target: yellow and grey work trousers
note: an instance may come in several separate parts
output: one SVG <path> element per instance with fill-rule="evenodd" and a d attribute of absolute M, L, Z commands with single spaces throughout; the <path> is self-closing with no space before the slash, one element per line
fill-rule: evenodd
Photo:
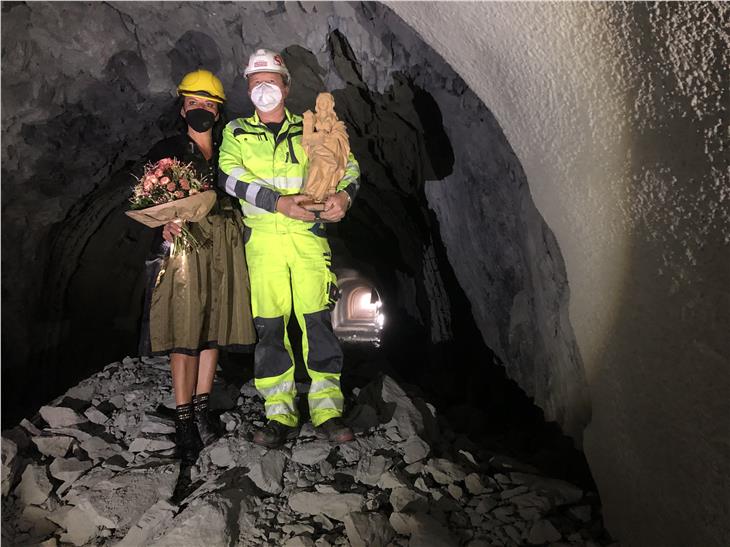
<path fill-rule="evenodd" d="M 302 332 L 302 346 L 303 356 L 311 382 L 308 400 L 312 423 L 316 427 L 331 418 L 342 416 L 343 400 L 340 384 L 343 356 L 341 348 L 332 328 L 330 310 L 337 295 L 336 276 L 330 271 L 331 251 L 326 238 L 311 230 L 293 231 L 277 231 L 257 227 L 247 229 L 246 255 L 251 283 L 252 310 L 259 340 L 255 350 L 255 386 L 265 399 L 265 409 L 267 418 L 289 426 L 296 426 L 299 418 L 295 402 L 296 391 L 293 354 L 286 327 L 293 308 Z"/>

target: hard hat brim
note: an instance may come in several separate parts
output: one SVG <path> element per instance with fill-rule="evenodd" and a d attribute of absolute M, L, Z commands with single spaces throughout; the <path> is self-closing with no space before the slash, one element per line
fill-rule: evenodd
<path fill-rule="evenodd" d="M 248 69 L 248 68 L 244 70 L 244 77 L 248 78 L 248 76 L 258 73 L 276 73 L 281 75 L 286 78 L 290 78 L 290 72 L 286 69 L 279 69 L 268 67 L 259 67 L 261 68 Z"/>
<path fill-rule="evenodd" d="M 179 95 L 193 97 L 198 98 L 204 100 L 210 100 L 220 104 L 223 104 L 225 101 L 225 97 L 220 97 L 209 93 L 205 91 L 193 91 L 179 90 L 178 93 Z"/>

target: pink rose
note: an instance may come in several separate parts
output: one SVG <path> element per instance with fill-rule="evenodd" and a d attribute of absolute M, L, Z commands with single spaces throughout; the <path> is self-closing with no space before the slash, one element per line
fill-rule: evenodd
<path fill-rule="evenodd" d="M 174 193 L 174 194 L 176 198 L 180 199 L 185 197 L 185 193 L 179 190 Z"/>
<path fill-rule="evenodd" d="M 158 168 L 154 171 L 154 175 L 158 177 L 162 177 L 164 175 L 164 171 L 163 170 Z"/>
<path fill-rule="evenodd" d="M 160 178 L 161 185 L 162 184 L 164 185 L 170 183 L 170 181 L 169 177 L 164 176 Z"/>
<path fill-rule="evenodd" d="M 152 189 L 153 185 L 148 179 L 145 179 L 143 183 L 143 188 L 145 192 L 149 192 Z"/>
<path fill-rule="evenodd" d="M 168 183 L 166 187 L 168 191 L 173 192 L 176 190 L 176 185 L 173 183 Z"/>
<path fill-rule="evenodd" d="M 184 179 L 180 179 L 179 184 L 181 188 L 185 190 L 189 190 L 190 189 L 190 185 L 188 181 L 187 180 L 183 178 Z"/>
<path fill-rule="evenodd" d="M 151 175 L 145 178 L 149 181 L 151 185 L 157 185 L 159 182 L 158 178 L 153 175 Z"/>

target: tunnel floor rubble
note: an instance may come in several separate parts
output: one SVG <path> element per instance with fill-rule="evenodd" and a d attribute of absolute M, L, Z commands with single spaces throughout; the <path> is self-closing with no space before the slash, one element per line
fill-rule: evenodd
<path fill-rule="evenodd" d="M 347 418 L 356 433 L 356 441 L 338 447 L 316 438 L 311 424 L 304 424 L 297 439 L 280 449 L 268 450 L 250 442 L 253 430 L 262 424 L 262 401 L 250 381 L 240 389 L 231 384 L 217 383 L 210 400 L 227 433 L 202 452 L 195 466 L 183 470 L 173 456 L 172 388 L 167 358 L 126 358 L 85 380 L 40 410 L 39 414 L 2 434 L 2 540 L 9 545 L 107 545 L 138 546 L 222 545 L 303 547 L 339 545 L 368 546 L 431 546 L 606 545 L 597 496 L 565 481 L 541 475 L 536 469 L 507 456 L 492 454 L 487 460 L 460 447 L 431 404 L 409 394 L 389 376 L 383 375 L 348 394 Z"/>

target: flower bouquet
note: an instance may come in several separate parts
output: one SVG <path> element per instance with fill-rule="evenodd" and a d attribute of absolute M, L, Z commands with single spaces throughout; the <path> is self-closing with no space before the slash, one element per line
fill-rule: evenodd
<path fill-rule="evenodd" d="M 172 221 L 178 223 L 182 229 L 181 235 L 176 237 L 171 251 L 173 255 L 176 249 L 191 250 L 199 248 L 201 244 L 183 224 L 183 222 L 198 222 L 206 216 L 216 202 L 216 194 L 205 179 L 196 173 L 191 163 L 186 164 L 171 158 L 164 158 L 155 163 L 148 163 L 142 176 L 138 178 L 130 201 L 132 210 L 125 212 L 129 217 L 149 227 L 155 228 Z"/>

